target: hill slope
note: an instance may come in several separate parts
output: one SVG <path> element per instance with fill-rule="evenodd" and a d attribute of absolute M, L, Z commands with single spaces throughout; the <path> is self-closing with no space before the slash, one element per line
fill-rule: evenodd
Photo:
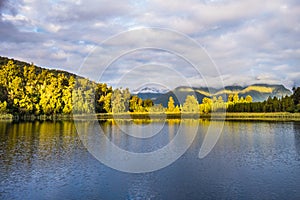
<path fill-rule="evenodd" d="M 95 102 L 95 108 L 97 112 L 105 112 L 110 109 L 110 100 L 112 92 L 112 88 L 107 86 L 106 84 L 96 83 L 87 79 L 65 71 L 45 69 L 28 63 L 4 57 L 0 57 L 0 113 L 8 113 L 16 115 L 45 115 L 70 114 L 73 110 L 73 113 L 82 113 L 91 111 Z M 74 104 L 72 101 L 72 94 L 74 98 Z"/>

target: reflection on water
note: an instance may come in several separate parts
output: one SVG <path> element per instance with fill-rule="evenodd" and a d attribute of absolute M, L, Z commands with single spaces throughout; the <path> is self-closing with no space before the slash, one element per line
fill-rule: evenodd
<path fill-rule="evenodd" d="M 299 122 L 295 122 L 293 123 L 294 127 L 293 125 L 294 131 L 295 143 L 295 147 L 299 156 L 300 156 L 300 124 Z"/>
<path fill-rule="evenodd" d="M 209 126 L 220 126 L 220 122 L 212 122 L 205 120 L 168 120 L 164 121 L 154 120 L 123 120 L 119 121 L 107 120 L 100 123 L 102 129 L 110 140 L 121 148 L 136 152 L 150 152 L 164 147 L 175 137 L 180 126 L 184 128 L 185 134 L 182 140 L 191 140 L 189 132 L 198 128 L 197 136 L 188 151 L 173 164 L 158 171 L 142 174 L 132 174 L 119 172 L 107 167 L 91 156 L 83 145 L 76 132 L 74 124 L 70 122 L 32 122 L 16 123 L 0 122 L 0 199 L 250 199 L 300 199 L 299 187 L 300 183 L 300 124 L 296 122 L 225 122 L 222 134 L 213 150 L 203 159 L 198 159 L 198 154 Z M 81 126 L 88 133 L 93 131 L 91 124 L 96 122 L 82 122 Z M 133 137 L 133 133 L 142 136 L 149 136 L 151 137 L 139 138 Z M 158 133 L 152 135 L 153 131 Z"/>
<path fill-rule="evenodd" d="M 35 158 L 40 158 L 44 160 L 55 159 L 62 154 L 67 153 L 63 148 L 67 144 L 72 144 L 75 138 L 75 133 L 74 128 L 72 123 L 41 123 L 38 122 L 34 123 L 22 123 L 18 124 L 14 123 L 0 123 L 1 130 L 5 130 L 1 134 L 1 151 L 4 151 L 2 156 L 6 159 L 2 159 L 1 161 L 8 164 L 13 162 L 20 161 L 23 163 L 27 163 L 30 167 L 33 156 Z M 49 156 L 49 152 L 55 152 L 56 154 L 54 158 Z"/>
<path fill-rule="evenodd" d="M 154 120 L 145 119 L 139 120 L 136 119 L 132 120 L 107 120 L 100 123 L 101 128 L 109 139 L 115 144 L 121 148 L 129 151 L 136 152 L 151 152 L 161 148 L 168 144 L 175 136 L 178 132 L 179 126 L 180 128 L 181 124 L 186 134 L 183 135 L 188 139 L 193 135 L 189 134 L 192 130 L 197 129 L 199 121 L 194 119 L 178 120 L 179 119 L 161 121 L 156 119 Z M 82 129 L 87 130 L 92 129 L 99 124 L 96 122 L 83 122 L 80 126 L 85 127 Z M 93 129 L 93 133 L 83 138 L 89 138 L 98 132 Z"/>

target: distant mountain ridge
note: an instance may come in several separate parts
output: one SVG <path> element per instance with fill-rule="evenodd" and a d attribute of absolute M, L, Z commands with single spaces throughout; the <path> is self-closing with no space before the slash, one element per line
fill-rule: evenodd
<path fill-rule="evenodd" d="M 158 94 L 156 93 L 162 94 L 166 93 L 170 90 L 165 89 L 161 89 L 153 87 L 145 86 L 147 87 L 145 87 L 138 89 L 132 91 L 133 94 L 149 93 Z"/>
<path fill-rule="evenodd" d="M 145 87 L 143 87 L 132 91 L 133 96 L 134 95 L 136 95 L 140 98 L 145 99 L 149 99 L 154 100 L 158 98 L 156 97 L 158 97 L 168 92 L 169 92 L 169 90 L 161 88 L 161 89 L 153 87 L 147 86 Z"/>
<path fill-rule="evenodd" d="M 217 97 L 221 95 L 225 102 L 228 97 L 228 95 L 237 93 L 240 97 L 244 97 L 245 98 L 248 94 L 252 97 L 254 102 L 262 101 L 266 100 L 269 96 L 273 97 L 275 96 L 279 98 L 283 96 L 290 95 L 293 93 L 282 85 L 256 84 L 245 86 L 246 87 L 238 86 L 227 86 L 221 89 L 202 87 L 196 88 L 198 87 L 191 87 L 181 86 L 176 88 L 172 91 L 170 91 L 162 95 L 157 96 L 154 101 L 157 104 L 162 104 L 163 106 L 167 106 L 167 103 L 170 96 L 174 98 L 176 104 L 178 105 L 183 103 L 187 95 L 195 95 L 199 103 L 203 101 L 201 100 L 205 97 L 211 98 L 215 96 Z"/>

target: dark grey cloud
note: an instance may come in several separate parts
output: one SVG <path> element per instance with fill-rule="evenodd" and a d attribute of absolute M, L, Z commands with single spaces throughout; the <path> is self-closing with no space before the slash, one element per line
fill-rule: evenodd
<path fill-rule="evenodd" d="M 4 6 L 6 1 L 7 0 L 0 0 L 0 9 L 1 11 Z"/>
<path fill-rule="evenodd" d="M 22 3 L 21 2 L 20 0 L 11 1 L 13 0 L 0 0 L 0 16 L 1 16 L 3 11 L 6 10 L 4 11 L 9 12 L 13 15 L 16 15 L 17 13 L 18 6 Z"/>
<path fill-rule="evenodd" d="M 28 31 L 23 31 L 21 30 L 9 20 L 6 19 L 6 16 L 10 16 L 14 19 L 16 17 L 18 13 L 18 9 L 22 4 L 19 0 L 14 1 L 4 0 L 0 0 L 0 13 L 1 11 L 0 18 L 0 42 L 24 43 L 35 43 L 41 40 L 42 36 L 41 35 L 34 32 Z"/>

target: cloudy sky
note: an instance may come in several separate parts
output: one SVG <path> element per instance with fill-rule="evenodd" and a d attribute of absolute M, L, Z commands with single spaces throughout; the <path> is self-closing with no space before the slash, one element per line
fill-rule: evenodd
<path fill-rule="evenodd" d="M 220 87 L 223 81 L 225 85 L 246 85 L 254 83 L 274 83 L 283 84 L 290 88 L 295 85 L 300 87 L 300 2 L 296 0 L 272 0 L 268 1 L 248 0 L 235 1 L 231 0 L 141 0 L 137 1 L 85 0 L 51 0 L 47 1 L 31 0 L 0 0 L 0 55 L 31 62 L 43 67 L 61 69 L 88 76 L 93 79 L 107 82 L 115 87 L 120 86 L 128 87 L 135 89 L 149 83 L 170 88 L 182 85 L 189 85 L 202 86 L 206 85 Z"/>

